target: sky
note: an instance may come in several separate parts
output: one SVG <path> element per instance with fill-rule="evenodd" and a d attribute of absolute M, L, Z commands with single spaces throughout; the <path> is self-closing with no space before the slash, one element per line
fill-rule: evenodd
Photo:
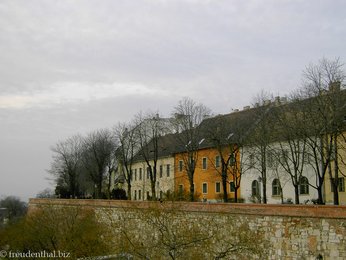
<path fill-rule="evenodd" d="M 302 72 L 306 66 L 323 58 L 333 59 L 339 57 L 342 62 L 346 62 L 346 1 L 290 0 L 247 0 L 116 0 L 62 0 L 56 1 L 34 0 L 0 0 L 0 196 L 16 195 L 25 201 L 45 189 L 55 187 L 52 178 L 47 172 L 52 161 L 51 147 L 58 142 L 78 133 L 85 134 L 96 129 L 111 127 L 120 122 L 130 121 L 138 111 L 159 111 L 162 116 L 169 116 L 177 102 L 187 96 L 209 107 L 216 114 L 224 114 L 251 104 L 258 93 L 264 90 L 276 96 L 284 96 L 301 86 Z"/>

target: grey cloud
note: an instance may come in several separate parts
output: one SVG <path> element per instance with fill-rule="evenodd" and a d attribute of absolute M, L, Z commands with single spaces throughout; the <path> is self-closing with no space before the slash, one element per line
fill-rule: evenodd
<path fill-rule="evenodd" d="M 301 72 L 305 65 L 322 57 L 338 57 L 346 61 L 344 44 L 346 37 L 345 1 L 281 1 L 269 0 L 240 1 L 176 0 L 106 1 L 78 0 L 74 1 L 12 0 L 2 0 L 0 6 L 0 96 L 25 94 L 33 97 L 44 92 L 53 91 L 56 86 L 65 82 L 84 86 L 86 90 L 92 86 L 109 85 L 116 83 L 137 83 L 155 90 L 141 95 L 135 93 L 126 96 L 68 102 L 62 99 L 47 108 L 34 107 L 22 109 L 0 109 L 0 140 L 2 144 L 0 153 L 6 160 L 6 164 L 0 164 L 1 177 L 7 181 L 0 181 L 0 191 L 10 193 L 10 183 L 17 183 L 11 176 L 33 183 L 40 183 L 37 191 L 48 183 L 43 181 L 50 156 L 49 145 L 72 134 L 100 127 L 107 127 L 118 121 L 126 120 L 140 110 L 157 109 L 167 115 L 181 97 L 189 96 L 208 105 L 217 113 L 227 113 L 232 108 L 240 108 L 250 103 L 253 96 L 262 88 L 277 94 L 284 94 L 300 85 Z M 17 165 L 16 152 L 27 166 L 25 171 Z M 154 95 L 156 89 L 164 89 L 165 94 Z M 25 185 L 12 189 L 26 189 Z M 34 187 L 25 193 L 33 193 Z"/>

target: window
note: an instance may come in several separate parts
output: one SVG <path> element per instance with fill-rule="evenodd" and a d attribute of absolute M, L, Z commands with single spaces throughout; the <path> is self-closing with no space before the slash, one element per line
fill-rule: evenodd
<path fill-rule="evenodd" d="M 138 190 L 138 199 L 141 200 L 141 190 Z"/>
<path fill-rule="evenodd" d="M 160 191 L 159 195 L 161 200 L 162 198 L 163 200 L 163 191 Z"/>
<path fill-rule="evenodd" d="M 207 169 L 207 159 L 208 158 L 204 157 L 202 159 L 202 169 L 205 170 Z"/>
<path fill-rule="evenodd" d="M 220 157 L 218 154 L 215 158 L 215 166 L 216 168 L 220 167 L 220 161 L 221 163 Z"/>
<path fill-rule="evenodd" d="M 149 191 L 147 191 L 147 200 L 150 200 L 151 199 Z"/>
<path fill-rule="evenodd" d="M 179 171 L 183 171 L 183 161 L 181 160 L 179 160 Z"/>
<path fill-rule="evenodd" d="M 163 167 L 164 166 L 160 165 L 159 170 L 159 175 L 161 179 L 163 175 Z"/>
<path fill-rule="evenodd" d="M 216 185 L 215 188 L 216 193 L 220 193 L 221 191 L 221 186 L 220 182 L 216 182 L 215 185 Z"/>
<path fill-rule="evenodd" d="M 256 180 L 255 179 L 252 183 L 251 187 L 252 193 L 251 192 L 252 196 L 256 197 L 260 195 L 259 190 L 259 182 Z"/>
<path fill-rule="evenodd" d="M 281 195 L 281 190 L 280 183 L 279 179 L 274 179 L 272 183 L 272 194 L 273 196 L 277 196 Z"/>
<path fill-rule="evenodd" d="M 310 164 L 312 160 L 311 156 L 312 158 L 311 154 L 307 153 L 305 153 L 304 155 L 303 153 L 304 159 L 304 164 Z"/>
<path fill-rule="evenodd" d="M 183 194 L 184 190 L 184 188 L 182 184 L 181 183 L 178 187 L 178 194 L 181 195 Z"/>
<path fill-rule="evenodd" d="M 170 177 L 170 164 L 168 164 L 167 163 L 166 168 L 167 177 Z"/>
<path fill-rule="evenodd" d="M 340 178 L 339 179 L 339 192 L 345 192 L 345 181 L 343 180 L 346 180 L 342 177 Z"/>
<path fill-rule="evenodd" d="M 151 178 L 150 177 L 150 173 L 151 167 L 147 167 L 147 179 Z"/>
<path fill-rule="evenodd" d="M 139 180 L 142 180 L 142 168 L 139 168 Z"/>
<path fill-rule="evenodd" d="M 305 194 L 309 194 L 309 183 L 307 178 L 303 176 L 302 175 L 299 182 L 299 186 L 300 194 L 305 195 Z"/>
<path fill-rule="evenodd" d="M 235 161 L 235 155 L 234 154 L 230 154 L 229 164 L 230 166 L 234 166 L 235 164 L 236 159 Z"/>
<path fill-rule="evenodd" d="M 131 168 L 130 173 L 130 178 L 132 181 L 133 177 L 133 170 Z"/>
<path fill-rule="evenodd" d="M 341 192 L 345 192 L 345 182 L 344 177 L 339 177 L 338 180 L 338 191 Z M 334 192 L 334 189 L 333 184 L 335 180 L 335 178 L 332 178 L 331 181 L 331 191 Z"/>
<path fill-rule="evenodd" d="M 230 192 L 235 192 L 235 185 L 233 181 L 231 181 L 230 184 Z"/>
<path fill-rule="evenodd" d="M 137 200 L 137 190 L 135 190 L 134 193 L 134 200 Z"/>
<path fill-rule="evenodd" d="M 137 169 L 135 169 L 135 181 L 137 181 Z"/>
<path fill-rule="evenodd" d="M 202 192 L 203 194 L 207 194 L 208 192 L 207 183 L 203 183 L 202 186 Z"/>

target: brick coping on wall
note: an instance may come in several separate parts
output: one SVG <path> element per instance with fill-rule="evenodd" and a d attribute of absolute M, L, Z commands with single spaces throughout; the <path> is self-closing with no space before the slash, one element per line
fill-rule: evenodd
<path fill-rule="evenodd" d="M 38 199 L 34 198 L 29 200 L 29 210 L 38 206 L 43 205 L 77 206 L 99 208 L 115 208 L 138 209 L 145 209 L 161 207 L 164 208 L 175 208 L 179 210 L 190 212 L 224 213 L 229 214 L 255 215 L 260 216 L 281 216 L 294 217 L 323 218 L 346 219 L 346 206 L 322 205 L 297 205 L 267 204 L 246 204 L 224 203 L 213 203 L 191 202 L 168 202 L 136 201 L 106 200 L 80 199 Z"/>

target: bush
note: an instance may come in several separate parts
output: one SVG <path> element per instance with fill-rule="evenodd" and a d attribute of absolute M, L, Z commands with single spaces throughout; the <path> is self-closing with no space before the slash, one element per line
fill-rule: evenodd
<path fill-rule="evenodd" d="M 25 253 L 29 251 L 34 252 L 39 252 L 44 250 L 47 252 L 57 251 L 70 253 L 71 259 L 109 254 L 110 250 L 109 241 L 107 234 L 108 229 L 103 225 L 97 222 L 95 214 L 93 210 L 88 210 L 77 207 L 66 207 L 62 208 L 58 207 L 46 206 L 47 207 L 37 209 L 29 214 L 19 222 L 8 227 L 1 231 L 0 247 L 4 248 L 5 246 L 9 247 L 7 250 Z"/>
<path fill-rule="evenodd" d="M 111 193 L 111 198 L 117 200 L 127 200 L 127 198 L 126 191 L 122 189 L 118 189 L 120 188 L 117 189 L 113 189 Z"/>
<path fill-rule="evenodd" d="M 12 196 L 8 196 L 1 200 L 0 201 L 0 207 L 2 208 L 6 208 L 7 214 L 7 216 L 10 221 L 14 221 L 21 218 L 22 217 L 26 214 L 27 208 L 27 204 L 19 199 L 19 198 Z"/>

